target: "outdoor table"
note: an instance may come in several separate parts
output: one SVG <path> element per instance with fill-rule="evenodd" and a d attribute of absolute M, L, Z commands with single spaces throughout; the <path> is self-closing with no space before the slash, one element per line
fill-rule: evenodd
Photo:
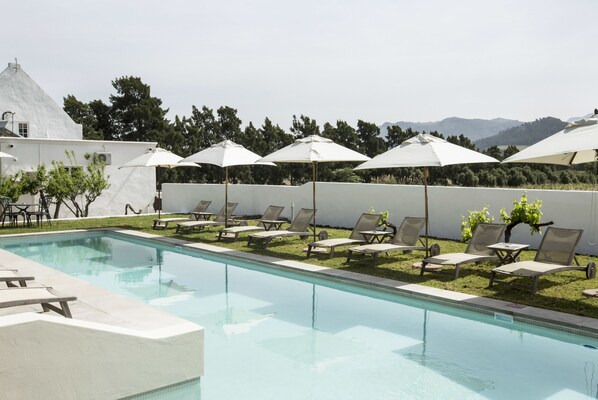
<path fill-rule="evenodd" d="M 386 231 L 380 230 L 371 230 L 367 231 L 359 231 L 359 232 L 364 238 L 368 243 L 375 243 L 373 242 L 381 243 L 387 237 L 391 237 L 393 236 L 393 232 Z"/>
<path fill-rule="evenodd" d="M 530 246 L 525 244 L 509 243 L 502 242 L 487 246 L 487 248 L 491 249 L 496 254 L 500 261 L 500 265 L 516 262 L 521 252 Z"/>
<path fill-rule="evenodd" d="M 266 231 L 268 231 L 273 229 L 277 230 L 281 229 L 283 223 L 287 222 L 283 220 L 261 220 L 259 221 L 263 226 Z"/>
<path fill-rule="evenodd" d="M 39 203 L 9 203 L 9 207 L 13 207 L 17 209 L 19 213 L 23 216 L 24 224 L 24 225 L 31 226 L 31 220 L 29 212 L 29 208 L 35 208 L 36 212 L 38 207 L 39 209 Z"/>
<path fill-rule="evenodd" d="M 214 213 L 206 212 L 192 212 L 192 216 L 193 214 L 196 220 L 200 220 L 202 219 L 208 221 L 206 220 L 210 220 L 211 217 L 215 215 Z"/>

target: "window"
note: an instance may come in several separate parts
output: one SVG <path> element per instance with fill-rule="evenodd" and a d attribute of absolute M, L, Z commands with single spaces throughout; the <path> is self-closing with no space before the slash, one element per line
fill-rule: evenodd
<path fill-rule="evenodd" d="M 28 137 L 28 123 L 19 123 L 18 126 L 18 132 L 20 136 L 24 137 Z"/>

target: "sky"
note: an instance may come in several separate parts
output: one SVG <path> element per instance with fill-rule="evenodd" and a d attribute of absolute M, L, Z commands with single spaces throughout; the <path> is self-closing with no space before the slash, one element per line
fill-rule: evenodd
<path fill-rule="evenodd" d="M 528 121 L 547 116 L 565 119 L 586 115 L 598 107 L 598 0 L 451 0 L 219 0 L 142 0 L 21 0 L 3 3 L 3 41 L 4 67 L 16 58 L 23 69 L 60 104 L 69 93 L 84 102 L 99 99 L 106 101 L 115 92 L 110 82 L 121 76 L 136 76 L 151 87 L 152 95 L 161 99 L 170 116 L 190 116 L 192 106 L 214 108 L 225 105 L 235 108 L 244 124 L 261 125 L 266 117 L 288 130 L 294 115 L 306 115 L 321 124 L 343 120 L 355 125 L 358 119 L 379 124 L 402 120 L 422 122 L 439 120 L 451 116 L 488 119 L 500 117 Z"/>

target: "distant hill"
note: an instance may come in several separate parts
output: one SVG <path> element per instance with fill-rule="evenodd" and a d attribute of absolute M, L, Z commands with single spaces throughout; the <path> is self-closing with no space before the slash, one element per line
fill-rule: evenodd
<path fill-rule="evenodd" d="M 551 135 L 563 129 L 568 124 L 556 118 L 550 117 L 546 117 L 540 119 L 507 129 L 497 134 L 474 142 L 475 145 L 481 149 L 484 149 L 493 146 L 506 146 L 510 145 L 523 146 L 528 146 L 538 142 Z"/>
<path fill-rule="evenodd" d="M 387 122 L 380 126 L 381 136 L 386 136 L 388 126 L 398 125 L 404 130 L 410 128 L 415 131 L 422 132 L 436 131 L 446 136 L 458 135 L 462 134 L 473 141 L 494 135 L 502 131 L 522 124 L 523 122 L 515 120 L 496 118 L 491 120 L 479 119 L 469 119 L 454 117 L 450 117 L 440 121 L 430 122 L 413 122 L 401 121 L 393 123 Z"/>

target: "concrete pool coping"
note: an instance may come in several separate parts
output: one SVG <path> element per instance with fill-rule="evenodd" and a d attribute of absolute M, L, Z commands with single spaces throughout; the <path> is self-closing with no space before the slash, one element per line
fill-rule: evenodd
<path fill-rule="evenodd" d="M 586 335 L 598 337 L 598 319 L 571 314 L 494 299 L 441 289 L 358 273 L 250 253 L 202 243 L 197 243 L 155 234 L 119 228 L 100 228 L 80 230 L 47 232 L 28 234 L 7 235 L 3 237 L 54 235 L 88 232 L 113 232 L 136 238 L 149 240 L 159 243 L 221 255 L 235 259 L 255 262 L 274 267 L 353 284 L 397 294 L 422 300 L 426 300 L 488 314 L 497 313 L 510 316 L 516 321 L 535 324 Z M 47 286 L 53 286 L 60 290 L 64 287 L 64 291 L 78 296 L 79 300 L 73 306 L 73 315 L 78 318 L 138 329 L 153 329 L 165 323 L 172 324 L 182 320 L 141 302 L 129 299 L 119 294 L 113 294 L 79 279 L 44 266 L 39 280 Z M 127 307 L 121 310 L 117 309 L 121 301 L 126 301 Z M 79 281 L 72 285 L 64 285 L 65 274 L 68 282 Z M 6 314 L 5 310 L 0 309 L 0 315 Z"/>

